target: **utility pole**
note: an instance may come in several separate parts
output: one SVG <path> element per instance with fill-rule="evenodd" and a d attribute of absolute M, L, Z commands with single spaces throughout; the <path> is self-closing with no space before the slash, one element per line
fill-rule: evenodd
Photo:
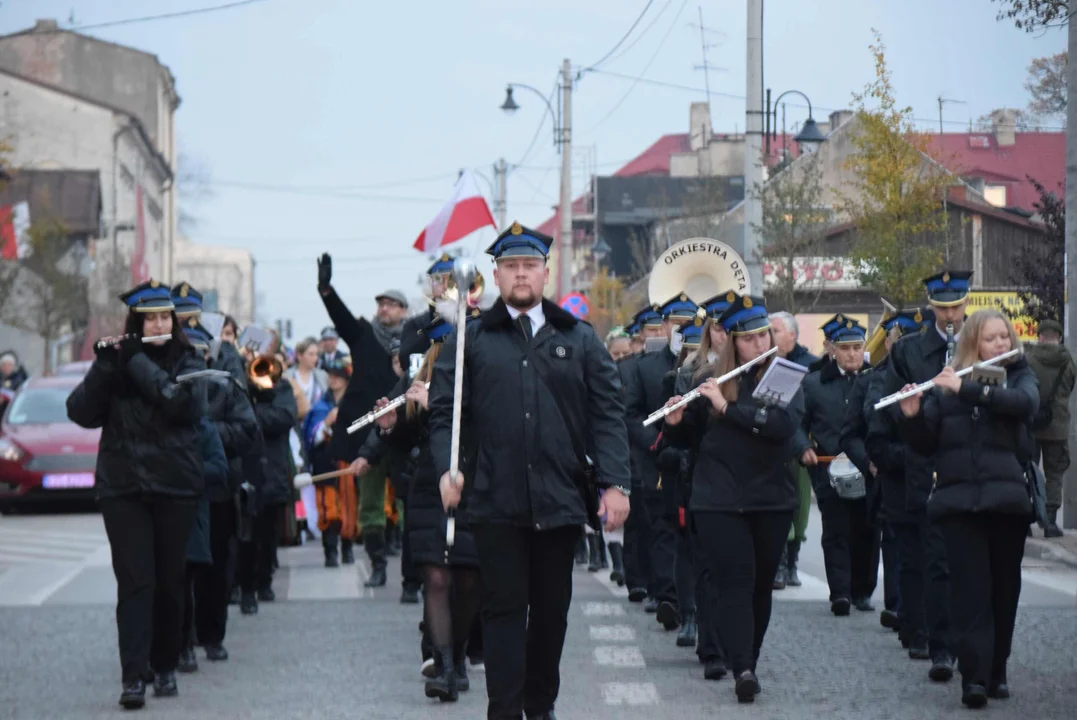
<path fill-rule="evenodd" d="M 1077 315 L 1077 286 L 1074 282 L 1074 260 L 1077 256 L 1077 104 L 1067 103 L 1066 179 L 1066 209 L 1064 270 L 1066 283 L 1064 321 L 1065 343 L 1071 354 L 1077 356 L 1077 339 L 1074 332 L 1073 322 Z M 1062 527 L 1066 529 L 1077 529 L 1077 467 L 1071 465 L 1064 477 L 1062 520 Z M 1072 58 L 1077 51 L 1077 24 L 1072 17 L 1068 23 L 1068 51 Z M 1077 63 L 1070 63 L 1067 68 L 1067 89 L 1077 93 Z M 1070 418 L 1077 418 L 1077 393 L 1070 393 Z M 1073 447 L 1077 437 L 1077 424 L 1071 421 L 1069 427 L 1069 446 Z"/>
<path fill-rule="evenodd" d="M 948 265 L 951 258 L 951 238 L 947 195 L 945 190 L 943 193 L 943 212 L 946 219 L 945 236 L 945 259 Z M 944 129 L 943 114 L 943 108 L 946 103 L 966 104 L 964 101 L 943 98 L 941 95 L 937 97 L 939 113 L 939 121 L 940 147 L 943 140 Z M 979 280 L 974 280 L 974 286 L 983 279 Z"/>
<path fill-rule="evenodd" d="M 560 302 L 561 297 L 572 290 L 573 245 L 572 224 L 571 171 L 571 106 L 572 84 L 571 65 L 569 59 L 564 59 L 562 71 L 562 115 L 559 142 L 561 146 L 562 165 L 561 169 L 560 202 L 561 235 L 560 240 L 560 267 L 558 275 L 558 292 L 554 302 Z"/>
<path fill-rule="evenodd" d="M 506 225 L 507 199 L 507 175 L 508 169 L 507 164 L 504 158 L 500 158 L 494 165 L 494 188 L 495 192 L 494 201 L 494 211 L 495 219 L 498 225 L 497 232 L 503 231 Z"/>
<path fill-rule="evenodd" d="M 759 227 L 762 223 L 762 198 L 760 193 L 763 181 L 762 164 L 763 124 L 763 0 L 747 0 L 746 122 L 744 168 L 744 240 L 743 257 L 747 265 L 751 292 L 759 295 L 763 294 L 764 288 Z"/>

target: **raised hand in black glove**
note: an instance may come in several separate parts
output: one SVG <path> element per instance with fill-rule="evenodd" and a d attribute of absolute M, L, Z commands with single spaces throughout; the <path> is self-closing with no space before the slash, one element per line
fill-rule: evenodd
<path fill-rule="evenodd" d="M 124 357 L 128 359 L 132 358 L 137 354 L 143 352 L 144 347 L 141 337 L 136 335 L 132 335 L 124 338 L 120 344 L 120 348 Z"/>
<path fill-rule="evenodd" d="M 325 291 L 329 289 L 332 277 L 332 263 L 330 255 L 326 252 L 317 260 L 318 268 L 318 290 Z"/>
<path fill-rule="evenodd" d="M 105 338 L 94 345 L 93 349 L 96 357 L 105 360 L 112 360 L 116 359 L 118 352 L 118 344 L 111 338 Z"/>

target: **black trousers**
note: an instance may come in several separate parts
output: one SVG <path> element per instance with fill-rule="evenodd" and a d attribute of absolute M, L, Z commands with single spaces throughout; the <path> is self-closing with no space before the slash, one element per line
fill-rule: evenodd
<path fill-rule="evenodd" d="M 949 617 L 949 576 L 945 541 L 938 525 L 930 522 L 925 513 L 920 513 L 913 521 L 894 524 L 900 547 L 901 591 L 903 611 L 903 628 L 907 638 L 914 647 L 926 644 L 933 659 L 939 659 L 951 653 L 948 639 Z"/>
<path fill-rule="evenodd" d="M 651 597 L 661 602 L 677 603 L 677 594 L 675 570 L 677 542 L 675 521 L 670 504 L 675 490 L 664 488 L 660 491 L 643 491 L 644 499 L 650 522 L 650 544 L 651 582 L 648 588 Z"/>
<path fill-rule="evenodd" d="M 210 543 L 213 560 L 212 565 L 202 567 L 195 575 L 194 595 L 195 599 L 195 632 L 199 644 L 206 646 L 222 645 L 226 632 L 229 598 L 233 580 L 237 542 L 235 536 L 236 513 L 234 501 L 230 499 L 223 502 L 210 504 Z"/>
<path fill-rule="evenodd" d="M 735 675 L 747 670 L 755 670 L 771 614 L 773 581 L 789 532 L 793 517 L 793 510 L 777 512 L 737 513 L 696 512 L 694 517 L 703 551 L 709 564 L 712 598 L 711 615 L 715 620 L 728 665 Z"/>
<path fill-rule="evenodd" d="M 182 641 L 183 648 L 192 648 L 201 642 L 197 634 L 196 619 L 198 608 L 196 589 L 199 580 L 210 570 L 211 566 L 205 564 L 188 562 L 186 565 L 184 595 Z"/>
<path fill-rule="evenodd" d="M 697 637 L 697 656 L 704 662 L 719 660 L 724 662 L 725 654 L 721 644 L 715 613 L 715 603 L 714 594 L 711 589 L 710 572 L 706 554 L 696 526 L 697 516 L 690 514 L 689 519 L 693 549 L 693 562 L 695 574 Z"/>
<path fill-rule="evenodd" d="M 884 608 L 902 615 L 902 607 L 900 587 L 900 557 L 897 537 L 891 524 L 885 520 L 881 524 L 881 554 L 884 576 Z"/>
<path fill-rule="evenodd" d="M 409 514 L 407 508 L 406 501 L 402 501 L 403 505 L 403 526 L 401 530 L 402 541 L 401 562 L 402 584 L 403 588 L 418 590 L 422 585 L 422 577 L 420 571 L 415 565 L 412 559 L 412 553 L 410 533 L 408 527 Z"/>
<path fill-rule="evenodd" d="M 683 528 L 677 527 L 676 536 L 674 575 L 678 606 L 682 619 L 688 615 L 694 615 L 697 611 L 697 571 L 694 559 L 694 541 L 691 533 L 687 527 Z"/>
<path fill-rule="evenodd" d="M 280 504 L 275 504 L 262 507 L 253 522 L 251 541 L 239 543 L 239 554 L 237 571 L 240 588 L 244 592 L 252 592 L 271 588 L 276 552 L 279 541 L 279 529 L 285 506 Z"/>
<path fill-rule="evenodd" d="M 878 532 L 869 522 L 866 499 L 849 500 L 833 496 L 818 502 L 822 520 L 822 533 L 821 542 L 831 602 L 841 598 L 852 600 L 871 597 L 877 585 L 879 547 Z"/>
<path fill-rule="evenodd" d="M 1010 653 L 1021 587 L 1021 565 L 1029 522 L 1026 518 L 983 513 L 954 515 L 939 521 L 945 539 L 950 571 L 950 631 L 964 685 L 977 684 L 985 686 L 1005 679 L 1006 665 Z"/>
<path fill-rule="evenodd" d="M 536 716 L 552 710 L 560 689 L 559 667 L 567 626 L 567 617 L 571 600 L 575 545 L 582 531 L 576 525 L 547 531 L 536 531 L 518 526 L 485 524 L 473 526 L 483 583 L 483 625 L 489 720 L 519 719 L 521 712 Z"/>
<path fill-rule="evenodd" d="M 650 590 L 651 586 L 650 525 L 646 504 L 643 499 L 643 489 L 639 486 L 634 484 L 630 497 L 630 513 L 624 528 L 624 561 L 626 585 L 629 589 L 642 588 Z"/>
<path fill-rule="evenodd" d="M 134 495 L 100 500 L 100 507 L 110 545 L 113 568 L 117 583 L 117 617 L 119 648 L 123 681 L 131 681 L 144 677 L 147 669 L 162 672 L 175 671 L 183 644 L 183 612 L 186 581 L 186 549 L 198 507 L 193 500 L 180 500 L 158 495 Z"/>

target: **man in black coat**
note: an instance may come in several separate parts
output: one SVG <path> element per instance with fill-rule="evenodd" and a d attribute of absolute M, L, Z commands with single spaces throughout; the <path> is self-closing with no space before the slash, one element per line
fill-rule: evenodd
<path fill-rule="evenodd" d="M 473 532 L 484 584 L 484 636 L 489 718 L 552 720 L 560 682 L 559 667 L 571 598 L 574 549 L 583 525 L 588 522 L 594 487 L 585 478 L 588 456 L 594 461 L 597 486 L 605 491 L 596 509 L 610 531 L 623 524 L 629 512 L 628 443 L 617 367 L 592 328 L 541 296 L 549 273 L 546 262 L 553 239 L 515 223 L 487 250 L 497 262 L 493 276 L 502 297 L 477 321 L 455 330 L 436 361 L 430 389 L 430 447 L 446 507 L 458 506 L 466 482 L 462 474 L 450 475 L 457 334 L 466 334 L 461 413 L 477 446 L 474 477 L 466 478 L 468 519 Z"/>
<path fill-rule="evenodd" d="M 932 660 L 929 677 L 938 682 L 949 681 L 953 675 L 953 659 L 948 629 L 949 574 L 944 541 L 940 528 L 929 520 L 926 510 L 927 500 L 933 486 L 934 462 L 906 446 L 904 451 L 906 506 L 913 522 L 897 528 L 900 543 L 905 609 L 905 622 L 909 625 L 910 658 Z M 934 379 L 948 362 L 954 351 L 964 320 L 971 272 L 946 270 L 924 280 L 928 299 L 934 313 L 935 324 L 922 333 L 904 338 L 892 347 L 886 378 L 885 395 L 898 392 L 907 384 L 917 384 Z M 898 404 L 880 410 L 890 415 L 896 430 Z"/>
<path fill-rule="evenodd" d="M 644 354 L 631 367 L 625 377 L 625 420 L 631 451 L 633 473 L 638 480 L 650 525 L 650 552 L 652 572 L 648 611 L 655 611 L 657 621 L 667 630 L 677 629 L 681 622 L 675 575 L 677 540 L 676 490 L 682 453 L 672 448 L 658 449 L 660 424 L 643 427 L 643 422 L 649 414 L 663 407 L 672 394 L 673 387 L 665 382 L 667 377 L 676 370 L 680 348 L 668 344 L 659 350 Z M 664 335 L 668 338 L 682 324 L 695 318 L 699 308 L 683 293 L 654 308 L 661 318 Z"/>
<path fill-rule="evenodd" d="M 802 425 L 813 441 L 814 447 L 806 453 L 812 483 L 822 518 L 822 545 L 827 578 L 830 589 L 831 612 L 836 616 L 847 616 L 852 606 L 863 612 L 874 611 L 871 598 L 877 584 L 878 540 L 869 523 L 866 497 L 854 499 L 840 497 L 831 483 L 828 464 L 819 462 L 818 456 L 836 456 L 841 452 L 840 441 L 842 427 L 858 375 L 870 367 L 862 360 L 866 329 L 850 318 L 829 335 L 834 354 L 834 360 L 804 379 L 802 388 L 805 406 Z M 849 449 L 863 453 L 849 458 L 857 466 L 869 464 L 863 446 Z"/>

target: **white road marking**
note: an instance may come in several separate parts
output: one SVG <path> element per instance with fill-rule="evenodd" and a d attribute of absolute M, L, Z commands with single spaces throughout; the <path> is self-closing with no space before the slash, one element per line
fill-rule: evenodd
<path fill-rule="evenodd" d="M 586 602 L 583 609 L 585 616 L 589 617 L 604 616 L 625 616 L 624 608 L 619 604 L 615 603 L 593 602 Z"/>
<path fill-rule="evenodd" d="M 651 705 L 658 704 L 660 700 L 656 687 L 653 683 L 627 683 L 615 682 L 602 685 L 602 695 L 606 704 L 620 706 L 627 705 L 632 706 Z"/>
<path fill-rule="evenodd" d="M 594 658 L 597 665 L 608 666 L 623 668 L 642 668 L 646 666 L 642 653 L 638 647 L 630 646 L 599 646 L 594 649 Z"/>
<path fill-rule="evenodd" d="M 591 640 L 599 642 L 633 642 L 636 638 L 635 632 L 632 627 L 625 625 L 614 625 L 610 626 L 590 626 L 590 636 Z"/>

